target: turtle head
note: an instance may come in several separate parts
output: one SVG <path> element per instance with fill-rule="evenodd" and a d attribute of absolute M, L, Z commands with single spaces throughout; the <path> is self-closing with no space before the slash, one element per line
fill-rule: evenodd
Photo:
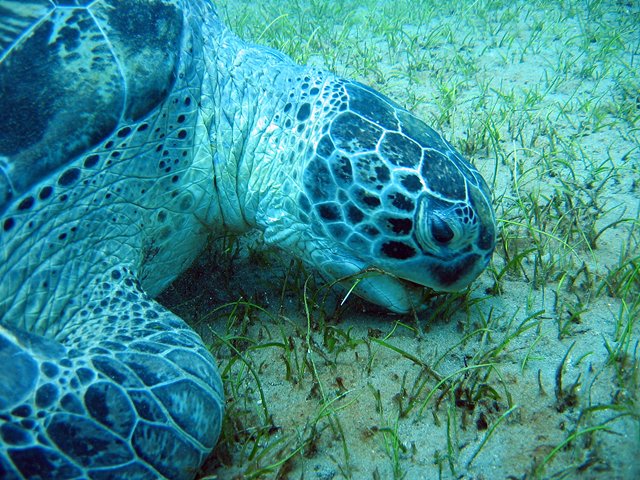
<path fill-rule="evenodd" d="M 301 225 L 306 225 L 308 230 L 302 255 L 329 278 L 340 279 L 361 272 L 355 292 L 368 300 L 400 313 L 420 306 L 426 286 L 436 291 L 454 291 L 466 287 L 486 268 L 494 249 L 496 227 L 488 187 L 478 172 L 436 132 L 414 116 L 374 90 L 353 82 L 342 82 L 338 101 L 322 130 L 315 138 L 302 174 L 302 183 L 296 199 Z"/>

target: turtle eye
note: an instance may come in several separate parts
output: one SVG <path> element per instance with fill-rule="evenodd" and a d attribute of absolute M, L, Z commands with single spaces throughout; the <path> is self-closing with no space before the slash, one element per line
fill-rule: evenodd
<path fill-rule="evenodd" d="M 431 233 L 433 237 L 438 243 L 442 244 L 446 244 L 452 240 L 454 236 L 454 232 L 444 220 L 438 216 L 434 215 L 431 221 Z"/>

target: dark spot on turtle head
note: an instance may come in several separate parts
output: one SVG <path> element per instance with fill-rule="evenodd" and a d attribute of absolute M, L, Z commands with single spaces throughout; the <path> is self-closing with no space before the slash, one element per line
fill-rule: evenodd
<path fill-rule="evenodd" d="M 129 434 L 135 422 L 133 413 L 123 391 L 117 386 L 112 383 L 104 382 L 98 382 L 91 385 L 86 391 L 84 397 L 84 403 L 89 414 L 96 420 L 110 429 L 125 437 Z"/>
<path fill-rule="evenodd" d="M 408 192 L 413 193 L 420 191 L 422 188 L 422 184 L 420 178 L 416 175 L 411 174 L 407 174 L 401 178 L 401 183 Z"/>
<path fill-rule="evenodd" d="M 120 138 L 124 138 L 127 136 L 131 133 L 131 128 L 127 126 L 119 130 L 118 129 L 117 136 Z"/>
<path fill-rule="evenodd" d="M 373 208 L 376 208 L 380 206 L 380 200 L 378 197 L 370 195 L 367 195 L 363 196 L 363 202 L 367 205 Z"/>
<path fill-rule="evenodd" d="M 59 30 L 58 35 L 56 38 L 56 42 L 62 43 L 67 51 L 76 50 L 80 44 L 80 32 L 77 26 L 69 26 L 67 25 Z"/>
<path fill-rule="evenodd" d="M 161 228 L 158 235 L 158 239 L 162 241 L 163 240 L 165 240 L 169 238 L 173 232 L 173 231 L 170 226 L 166 226 L 162 228 Z"/>
<path fill-rule="evenodd" d="M 15 221 L 13 218 L 9 217 L 3 222 L 3 230 L 6 232 L 10 231 L 15 225 Z"/>
<path fill-rule="evenodd" d="M 357 189 L 354 196 L 358 203 L 363 207 L 371 209 L 376 209 L 381 205 L 381 201 L 379 197 L 365 190 L 361 189 Z"/>
<path fill-rule="evenodd" d="M 130 462 L 133 456 L 130 449 L 121 437 L 116 435 L 108 429 L 101 426 L 92 419 L 61 412 L 53 414 L 46 428 L 46 436 L 57 448 L 41 449 L 46 455 L 41 454 L 36 456 L 42 458 L 44 462 L 49 461 L 55 465 L 56 478 L 69 478 L 84 476 L 76 472 L 76 464 L 86 468 L 105 468 Z M 53 451 L 57 454 L 52 457 L 48 452 Z M 65 472 L 58 476 L 59 472 Z"/>
<path fill-rule="evenodd" d="M 27 429 L 31 430 L 35 428 L 36 424 L 35 420 L 29 418 L 25 418 L 20 421 L 20 425 Z M 41 418 L 40 414 L 41 412 L 38 412 L 38 417 Z"/>
<path fill-rule="evenodd" d="M 187 134 L 186 130 L 183 129 L 179 131 L 177 136 L 178 136 L 179 139 L 185 139 L 187 135 Z"/>
<path fill-rule="evenodd" d="M 355 225 L 363 221 L 364 217 L 364 213 L 353 204 L 348 204 L 346 208 L 346 217 L 349 222 L 353 225 Z"/>
<path fill-rule="evenodd" d="M 33 197 L 32 196 L 28 196 L 22 200 L 18 206 L 19 211 L 20 210 L 27 210 L 31 208 L 34 205 L 35 201 Z"/>
<path fill-rule="evenodd" d="M 50 197 L 54 189 L 50 186 L 44 186 L 39 193 L 39 197 L 42 201 Z"/>
<path fill-rule="evenodd" d="M 318 212 L 321 218 L 326 221 L 338 221 L 342 220 L 340 211 L 335 203 L 327 203 L 326 204 L 322 204 L 318 206 Z"/>
<path fill-rule="evenodd" d="M 98 163 L 99 159 L 99 155 L 95 154 L 92 154 L 85 158 L 84 163 L 85 164 L 83 164 L 85 168 L 89 168 L 93 167 Z"/>
<path fill-rule="evenodd" d="M 412 247 L 402 242 L 393 241 L 383 243 L 381 250 L 384 255 L 388 257 L 400 260 L 404 260 L 412 257 L 416 255 L 416 250 Z"/>
<path fill-rule="evenodd" d="M 391 232 L 398 235 L 406 235 L 410 233 L 413 227 L 413 221 L 407 218 L 388 218 L 387 221 L 390 228 Z"/>
<path fill-rule="evenodd" d="M 68 186 L 72 184 L 77 181 L 80 176 L 80 170 L 77 168 L 70 168 L 64 172 L 58 179 L 58 184 L 62 186 Z"/>
<path fill-rule="evenodd" d="M 361 184 L 366 185 L 369 190 L 373 189 L 381 191 L 390 180 L 390 170 L 384 164 L 382 159 L 376 154 L 370 154 L 358 155 L 354 160 L 354 165 L 356 176 L 356 181 Z"/>
<path fill-rule="evenodd" d="M 299 108 L 296 117 L 298 121 L 302 122 L 308 119 L 310 115 L 310 104 L 308 103 L 303 103 Z"/>

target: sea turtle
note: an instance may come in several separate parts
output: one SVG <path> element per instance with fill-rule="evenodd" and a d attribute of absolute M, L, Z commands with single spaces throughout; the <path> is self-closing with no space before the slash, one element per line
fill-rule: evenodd
<path fill-rule="evenodd" d="M 299 66 L 278 51 L 243 42 L 223 26 L 208 0 L 34 0 L 0 3 L 0 364 L 0 478 L 190 478 L 215 445 L 223 414 L 223 389 L 213 358 L 198 336 L 180 319 L 153 300 L 200 253 L 210 231 L 260 229 L 266 240 L 297 256 L 329 278 L 338 279 L 370 268 L 355 290 L 362 297 L 400 313 L 420 306 L 420 286 L 446 291 L 464 288 L 485 268 L 495 246 L 495 222 L 488 189 L 482 177 L 437 132 L 381 94 L 361 84 L 315 68 Z"/>

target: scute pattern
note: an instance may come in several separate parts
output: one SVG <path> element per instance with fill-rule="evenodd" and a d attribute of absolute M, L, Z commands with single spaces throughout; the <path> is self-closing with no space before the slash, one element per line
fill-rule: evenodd
<path fill-rule="evenodd" d="M 328 109 L 335 112 L 330 124 L 329 135 L 323 135 L 317 143 L 314 157 L 304 171 L 306 195 L 300 194 L 315 203 L 315 229 L 359 251 L 366 248 L 371 263 L 382 256 L 393 262 L 416 258 L 420 251 L 427 255 L 450 248 L 454 238 L 476 239 L 479 224 L 493 224 L 487 187 L 476 173 L 443 138 L 419 120 L 382 95 L 360 84 L 339 81 L 325 88 L 333 90 Z M 493 231 L 485 230 L 479 248 L 489 253 L 493 250 Z M 457 205 L 476 208 L 482 221 L 458 212 Z M 454 283 L 452 273 L 447 279 L 447 285 Z M 438 242 L 433 239 L 434 232 L 439 236 Z M 429 205 L 419 210 L 420 203 Z"/>

